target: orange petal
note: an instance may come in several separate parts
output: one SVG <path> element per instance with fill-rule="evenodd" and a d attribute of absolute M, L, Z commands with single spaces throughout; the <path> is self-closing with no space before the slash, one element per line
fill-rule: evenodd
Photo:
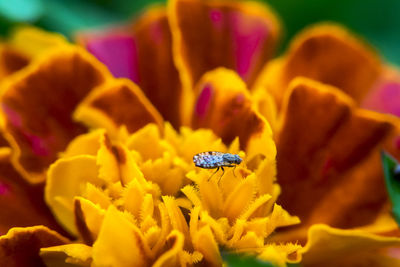
<path fill-rule="evenodd" d="M 303 78 L 297 78 L 291 84 L 291 91 L 284 103 L 282 125 L 277 138 L 277 159 L 278 181 L 282 188 L 280 202 L 291 214 L 299 216 L 303 224 L 323 223 L 342 228 L 354 227 L 367 224 L 375 219 L 387 198 L 379 157 L 379 150 L 382 145 L 395 129 L 391 119 L 383 115 L 364 110 L 356 109 L 353 101 L 338 89 Z"/>
<path fill-rule="evenodd" d="M 19 52 L 15 49 L 9 46 L 4 44 L 0 44 L 0 78 L 3 78 L 21 69 L 26 66 L 29 62 L 29 60 L 26 56 Z"/>
<path fill-rule="evenodd" d="M 13 76 L 8 80 L 3 89 L 2 100 L 2 108 L 6 116 L 5 136 L 15 151 L 13 162 L 20 173 L 31 182 L 38 182 L 43 181 L 44 177 L 43 173 L 50 163 L 56 159 L 57 153 L 63 150 L 71 139 L 85 130 L 82 126 L 72 121 L 71 116 L 72 112 L 80 101 L 87 95 L 90 90 L 103 82 L 109 75 L 106 69 L 87 53 L 77 48 L 65 46 L 50 53 Z"/>
<path fill-rule="evenodd" d="M 275 67 L 269 66 L 265 69 L 257 82 L 265 85 L 273 92 L 279 103 L 282 101 L 283 94 L 291 80 L 298 76 L 304 76 L 339 88 L 348 94 L 358 102 L 363 98 L 378 77 L 381 70 L 381 63 L 378 57 L 372 49 L 341 27 L 333 24 L 319 24 L 307 29 L 296 37 L 292 43 L 286 56 L 281 63 L 277 62 Z"/>
<path fill-rule="evenodd" d="M 357 230 L 342 230 L 333 228 L 321 224 L 315 225 L 310 229 L 308 237 L 309 241 L 306 246 L 299 251 L 302 255 L 301 265 L 304 266 L 389 266 L 399 266 L 400 260 L 397 255 L 391 255 L 390 249 L 400 247 L 400 239 L 395 237 L 384 237 L 378 236 Z"/>
<path fill-rule="evenodd" d="M 278 38 L 279 24 L 274 14 L 263 4 L 254 2 L 187 0 L 174 0 L 169 2 L 169 15 L 173 38 L 173 48 L 175 55 L 175 62 L 180 74 L 184 89 L 184 100 L 188 101 L 191 97 L 191 89 L 204 73 L 218 67 L 226 67 L 237 71 L 247 84 L 251 85 L 259 71 L 273 53 Z M 190 103 L 183 110 L 189 110 Z"/>
<path fill-rule="evenodd" d="M 11 227 L 22 227 L 36 225 L 44 225 L 56 230 L 62 232 L 43 200 L 43 185 L 37 185 L 33 186 L 28 184 L 14 169 L 10 162 L 9 155 L 3 149 L 0 155 L 0 234 L 5 234 Z"/>
<path fill-rule="evenodd" d="M 270 152 L 267 156 L 271 158 L 275 158 L 275 146 L 272 140 L 272 132 L 269 125 L 259 113 L 254 110 L 249 94 L 244 83 L 235 72 L 222 68 L 213 71 L 206 73 L 196 87 L 195 92 L 199 92 L 198 95 L 195 109 L 192 118 L 192 124 L 193 128 L 210 128 L 227 144 L 231 143 L 238 135 L 241 149 L 248 148 L 248 157 L 252 157 L 261 150 Z"/>
<path fill-rule="evenodd" d="M 149 123 L 156 122 L 161 129 L 163 124 L 162 119 L 157 111 L 136 85 L 127 79 L 114 79 L 106 83 L 91 93 L 78 107 L 74 115 L 77 121 L 81 121 L 92 127 L 101 128 L 103 127 L 107 129 L 111 136 L 117 136 L 119 127 L 125 125 L 130 132 L 135 132 Z"/>
<path fill-rule="evenodd" d="M 173 126 L 179 127 L 180 123 L 179 113 L 181 89 L 181 85 L 178 72 L 174 64 L 172 54 L 172 38 L 165 9 L 161 7 L 154 7 L 145 12 L 142 17 L 131 26 L 126 27 L 122 29 L 114 29 L 100 33 L 92 33 L 94 32 L 83 33 L 78 37 L 88 50 L 108 67 L 115 77 L 123 77 L 128 78 L 140 86 L 145 94 L 160 112 L 166 120 L 170 121 Z"/>
<path fill-rule="evenodd" d="M 44 265 L 39 255 L 40 248 L 60 245 L 68 243 L 68 240 L 57 233 L 43 226 L 33 226 L 35 227 L 19 228 L 12 228 L 7 234 L 0 237 L 0 265 L 5 266 L 21 267 L 28 266 L 44 266 Z"/>
<path fill-rule="evenodd" d="M 174 127 L 180 126 L 180 106 L 182 86 L 180 81 L 178 72 L 174 64 L 172 54 L 172 37 L 165 9 L 161 8 L 154 8 L 146 12 L 142 18 L 134 24 L 133 33 L 133 37 L 137 45 L 137 62 L 139 75 L 137 83 L 150 100 L 160 112 L 166 120 L 170 121 Z"/>

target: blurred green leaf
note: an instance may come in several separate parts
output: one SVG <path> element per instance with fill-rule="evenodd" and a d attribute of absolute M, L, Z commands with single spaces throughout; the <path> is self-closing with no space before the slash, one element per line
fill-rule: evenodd
<path fill-rule="evenodd" d="M 382 152 L 381 156 L 383 169 L 384 173 L 387 190 L 392 204 L 392 210 L 393 216 L 400 227 L 400 166 L 398 162 L 391 156 L 387 152 Z"/>
<path fill-rule="evenodd" d="M 247 266 L 256 267 L 273 267 L 276 266 L 269 262 L 263 261 L 252 256 L 244 254 L 239 254 L 226 251 L 222 251 L 221 254 L 224 261 L 227 265 L 227 267 L 249 267 Z"/>
<path fill-rule="evenodd" d="M 3 19 L 8 20 L 14 22 L 32 22 L 38 19 L 42 15 L 43 11 L 43 4 L 41 0 L 0 0 L 0 15 Z"/>
<path fill-rule="evenodd" d="M 76 31 L 94 27 L 99 27 L 108 25 L 119 22 L 124 19 L 119 14 L 90 2 L 91 1 L 69 0 L 43 0 L 47 9 L 42 17 L 38 22 L 38 25 L 49 30 L 60 32 L 67 36 L 72 36 Z"/>
<path fill-rule="evenodd" d="M 260 0 L 267 3 L 278 12 L 276 13 L 281 17 L 285 27 L 286 32 L 281 52 L 285 50 L 289 42 L 295 34 L 308 25 L 323 21 L 330 21 L 337 22 L 346 26 L 356 33 L 360 35 L 379 50 L 387 60 L 400 65 L 400 51 L 399 47 L 400 39 L 400 21 L 399 17 L 400 9 L 400 1 L 396 0 L 387 0 L 383 1 L 377 0 L 332 0 L 328 1 L 312 0 L 303 1 L 293 0 Z"/>

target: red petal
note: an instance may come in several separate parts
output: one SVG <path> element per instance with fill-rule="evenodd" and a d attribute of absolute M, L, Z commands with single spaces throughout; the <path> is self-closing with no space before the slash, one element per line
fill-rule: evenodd
<path fill-rule="evenodd" d="M 64 48 L 56 50 L 40 61 L 36 61 L 20 72 L 7 83 L 2 98 L 2 108 L 6 116 L 5 136 L 16 151 L 14 161 L 15 165 L 25 178 L 33 182 L 39 182 L 44 180 L 43 173 L 49 164 L 55 160 L 58 152 L 63 150 L 70 140 L 77 135 L 82 133 L 86 130 L 80 125 L 72 121 L 71 115 L 76 106 L 93 88 L 102 83 L 109 74 L 103 67 L 88 54 L 81 50 L 76 48 L 65 46 Z"/>

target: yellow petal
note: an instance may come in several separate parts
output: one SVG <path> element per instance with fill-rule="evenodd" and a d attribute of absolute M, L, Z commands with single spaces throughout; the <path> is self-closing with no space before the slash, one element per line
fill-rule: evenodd
<path fill-rule="evenodd" d="M 47 32 L 35 27 L 29 26 L 23 26 L 15 29 L 9 40 L 9 44 L 20 51 L 24 54 L 30 58 L 33 58 L 52 48 L 68 44 L 67 39 L 63 35 L 56 33 Z"/>
<path fill-rule="evenodd" d="M 277 107 L 275 101 L 275 100 L 271 94 L 266 90 L 262 87 L 259 87 L 254 90 L 251 93 L 252 102 L 253 102 L 256 110 L 262 115 L 263 115 L 268 122 L 271 127 L 271 128 L 274 133 L 277 129 L 277 112 L 278 114 Z"/>
<path fill-rule="evenodd" d="M 117 145 L 115 146 L 114 147 L 114 153 L 118 161 L 119 166 L 120 178 L 123 184 L 127 184 L 134 179 L 137 179 L 140 183 L 144 185 L 146 184 L 146 180 L 142 172 L 139 168 L 136 162 L 132 153 L 128 150 L 126 146 L 121 145 Z"/>
<path fill-rule="evenodd" d="M 92 245 L 95 239 L 96 240 L 99 233 L 102 222 L 106 211 L 102 209 L 97 205 L 88 200 L 81 197 L 75 197 L 74 202 L 74 207 L 75 221 L 77 229 L 80 235 L 84 242 L 88 245 Z"/>
<path fill-rule="evenodd" d="M 396 237 L 387 237 L 374 235 L 363 231 L 355 230 L 343 230 L 329 227 L 328 225 L 316 224 L 310 228 L 308 236 L 308 243 L 300 252 L 302 255 L 302 263 L 305 266 L 353 266 L 357 265 L 362 266 L 399 266 L 400 260 L 395 257 L 391 257 L 387 250 L 393 247 L 400 247 L 400 238 Z"/>
<path fill-rule="evenodd" d="M 98 169 L 96 163 L 96 159 L 92 156 L 86 155 L 82 155 L 69 158 L 61 159 L 57 161 L 49 168 L 47 181 L 45 189 L 45 198 L 46 202 L 60 223 L 71 233 L 76 234 L 76 228 L 74 223 L 73 208 L 73 197 L 82 195 L 87 182 L 100 186 L 104 184 L 97 176 Z"/>
<path fill-rule="evenodd" d="M 300 223 L 300 219 L 296 216 L 292 216 L 279 205 L 275 203 L 274 206 L 270 219 L 269 223 L 267 226 L 267 233 L 268 235 L 273 232 L 276 228 L 286 226 L 292 225 Z"/>
<path fill-rule="evenodd" d="M 166 151 L 166 147 L 162 145 L 159 128 L 156 124 L 150 123 L 145 126 L 131 135 L 127 141 L 126 145 L 130 150 L 134 150 L 139 152 L 143 159 L 145 161 L 149 159 L 156 159 L 161 157 L 164 151 Z"/>
<path fill-rule="evenodd" d="M 259 197 L 249 205 L 248 209 L 243 213 L 241 214 L 239 218 L 245 220 L 249 219 L 257 209 L 258 209 L 272 198 L 271 195 L 266 194 Z"/>
<path fill-rule="evenodd" d="M 69 157 L 73 156 L 86 154 L 96 156 L 98 151 L 100 148 L 102 139 L 105 134 L 105 129 L 99 129 L 88 133 L 80 135 L 71 141 L 64 152 L 60 153 L 60 157 Z"/>
<path fill-rule="evenodd" d="M 229 228 L 229 224 L 226 218 L 220 218 L 218 221 L 209 215 L 207 212 L 204 211 L 200 213 L 201 218 L 200 222 L 203 224 L 208 225 L 213 232 L 215 238 L 218 243 L 222 245 L 226 244 L 227 240 L 227 231 Z"/>
<path fill-rule="evenodd" d="M 189 238 L 189 228 L 187 223 L 181 211 L 177 205 L 174 198 L 169 196 L 163 196 L 162 198 L 166 208 L 173 229 L 175 229 L 179 231 L 184 234 L 185 238 L 185 247 L 190 247 Z"/>
<path fill-rule="evenodd" d="M 193 204 L 195 206 L 201 207 L 202 203 L 198 195 L 199 194 L 197 189 L 193 186 L 192 185 L 188 185 L 181 189 L 181 190 L 185 195 Z"/>
<path fill-rule="evenodd" d="M 210 215 L 215 218 L 218 218 L 222 216 L 223 208 L 223 198 L 222 193 L 218 185 L 216 180 L 203 179 L 198 186 L 199 186 L 199 191 L 202 203 L 202 207 L 205 211 L 206 209 Z"/>
<path fill-rule="evenodd" d="M 266 237 L 267 237 L 267 231 L 266 233 L 267 225 L 269 222 L 269 218 L 267 217 L 263 217 L 261 218 L 256 218 L 251 220 L 246 223 L 245 228 L 244 230 L 248 232 L 252 232 L 256 233 L 257 236 Z"/>
<path fill-rule="evenodd" d="M 114 183 L 121 180 L 119 169 L 119 162 L 116 156 L 117 152 L 115 148 L 111 143 L 110 139 L 108 135 L 104 134 L 101 140 L 101 144 L 97 154 L 97 164 L 99 167 L 99 175 L 98 173 L 99 178 L 110 183 Z"/>
<path fill-rule="evenodd" d="M 123 216 L 124 215 L 113 206 L 110 206 L 107 211 L 97 239 L 93 246 L 93 266 L 115 266 L 126 267 L 137 266 L 149 266 L 151 253 L 149 248 L 142 234 L 138 228 Z"/>
<path fill-rule="evenodd" d="M 222 262 L 221 256 L 219 250 L 218 245 L 215 240 L 213 236 L 212 232 L 209 226 L 205 226 L 200 229 L 195 234 L 192 238 L 193 245 L 196 250 L 203 254 L 204 258 L 205 261 L 212 266 L 221 266 Z"/>
<path fill-rule="evenodd" d="M 128 184 L 124 190 L 123 196 L 124 202 L 124 208 L 132 214 L 136 219 L 140 219 L 140 214 L 145 194 L 145 190 L 140 184 L 137 180 L 133 180 Z"/>
<path fill-rule="evenodd" d="M 254 232 L 250 231 L 248 232 L 236 242 L 232 245 L 236 248 L 234 249 L 249 249 L 256 250 L 256 248 L 258 248 L 263 247 L 264 243 L 264 237 L 256 236 L 258 235 Z"/>
<path fill-rule="evenodd" d="M 101 208 L 106 209 L 111 205 L 111 198 L 104 191 L 90 183 L 86 183 L 86 188 L 84 191 L 83 197 L 88 200 L 100 206 Z"/>
<path fill-rule="evenodd" d="M 200 129 L 195 131 L 187 127 L 180 127 L 180 136 L 179 140 L 175 143 L 173 143 L 179 155 L 188 162 L 192 162 L 193 156 L 198 153 L 206 151 L 226 151 L 226 146 L 222 143 L 221 139 L 217 137 L 213 131 L 209 129 Z M 166 136 L 166 140 L 171 141 L 167 135 Z"/>
<path fill-rule="evenodd" d="M 71 244 L 42 248 L 40 251 L 40 256 L 47 266 L 51 267 L 66 266 L 69 264 L 79 266 L 89 267 L 91 263 L 92 259 L 92 247 L 82 244 L 76 243 L 78 244 Z"/>
<path fill-rule="evenodd" d="M 184 237 L 183 234 L 176 230 L 172 230 L 167 239 L 168 244 L 171 248 L 164 253 L 158 257 L 157 261 L 151 266 L 156 267 L 162 267 L 177 266 L 181 265 L 182 266 L 179 261 L 179 257 L 183 252 Z"/>
<path fill-rule="evenodd" d="M 255 171 L 260 194 L 272 194 L 273 192 L 273 187 L 274 183 L 276 180 L 276 161 L 275 159 L 269 160 L 271 159 L 264 159 L 258 166 L 258 167 Z"/>
<path fill-rule="evenodd" d="M 162 202 L 158 204 L 158 209 L 160 214 L 161 226 L 161 232 L 157 241 L 152 250 L 154 253 L 158 253 L 161 248 L 165 245 L 165 242 L 166 238 L 171 230 L 171 225 L 167 209 L 164 203 L 162 203 Z"/>
<path fill-rule="evenodd" d="M 164 152 L 161 158 L 154 160 L 149 160 L 145 162 L 141 165 L 141 169 L 143 173 L 147 180 L 151 181 L 159 185 L 161 189 L 163 195 L 175 195 L 183 185 L 185 180 L 185 170 L 179 166 L 174 164 L 174 159 L 169 152 Z"/>
<path fill-rule="evenodd" d="M 224 203 L 223 212 L 224 216 L 225 216 L 232 222 L 234 222 L 254 198 L 255 190 L 255 185 L 256 179 L 254 174 L 248 177 L 240 182 L 236 187 L 227 197 Z"/>
<path fill-rule="evenodd" d="M 272 245 L 267 245 L 262 251 L 258 257 L 259 258 L 263 260 L 267 261 L 273 264 L 273 266 L 284 267 L 286 267 L 287 256 L 285 252 L 283 251 L 281 251 L 276 247 Z"/>

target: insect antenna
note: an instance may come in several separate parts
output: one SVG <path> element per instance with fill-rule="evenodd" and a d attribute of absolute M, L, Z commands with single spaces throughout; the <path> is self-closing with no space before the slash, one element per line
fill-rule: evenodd
<path fill-rule="evenodd" d="M 210 181 L 210 180 L 215 173 L 217 173 L 220 167 L 218 167 L 216 171 L 208 178 L 208 181 Z"/>

